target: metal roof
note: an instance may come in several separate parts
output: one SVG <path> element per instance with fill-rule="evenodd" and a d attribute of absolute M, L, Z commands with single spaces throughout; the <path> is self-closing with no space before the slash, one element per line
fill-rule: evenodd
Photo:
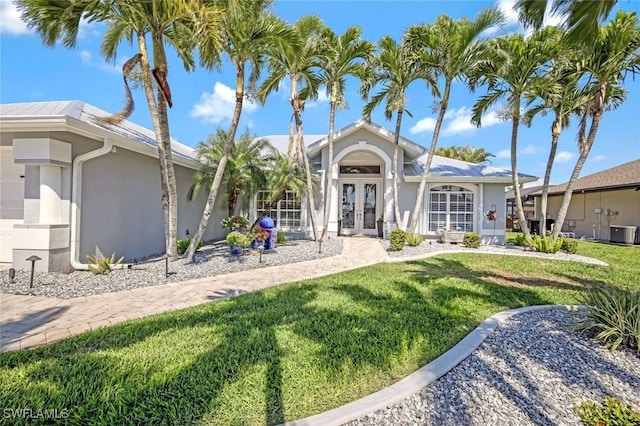
<path fill-rule="evenodd" d="M 0 104 L 0 117 L 50 117 L 54 116 L 69 117 L 98 128 L 102 128 L 131 140 L 157 148 L 154 132 L 130 121 L 126 120 L 116 125 L 106 124 L 94 119 L 98 117 L 103 117 L 111 114 L 82 101 L 75 101 L 60 101 L 2 104 Z M 192 160 L 196 159 L 194 149 L 171 139 L 172 153 Z"/>
<path fill-rule="evenodd" d="M 435 155 L 433 158 L 428 176 L 432 178 L 436 177 L 445 178 L 476 178 L 480 179 L 484 178 L 497 179 L 512 179 L 512 174 L 510 170 L 498 168 L 481 164 L 470 163 L 458 160 Z M 422 175 L 423 170 L 427 157 L 427 153 L 409 164 L 405 164 L 404 173 L 405 177 L 418 177 Z M 518 176 L 524 183 L 538 179 L 535 176 L 519 173 Z"/>

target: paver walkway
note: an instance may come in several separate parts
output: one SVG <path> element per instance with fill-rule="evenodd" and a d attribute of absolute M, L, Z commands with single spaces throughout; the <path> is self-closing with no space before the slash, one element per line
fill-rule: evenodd
<path fill-rule="evenodd" d="M 154 314 L 193 306 L 288 282 L 317 277 L 378 263 L 388 257 L 377 240 L 368 238 L 345 238 L 342 255 L 317 260 L 270 267 L 186 281 L 99 295 L 66 299 L 0 294 L 0 352 L 32 348 L 45 345 L 88 330 Z"/>

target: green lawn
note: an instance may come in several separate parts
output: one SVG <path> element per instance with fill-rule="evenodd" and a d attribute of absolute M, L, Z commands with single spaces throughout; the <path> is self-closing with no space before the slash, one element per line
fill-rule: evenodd
<path fill-rule="evenodd" d="M 313 280 L 291 284 L 193 308 L 129 322 L 77 336 L 45 348 L 0 355 L 0 398 L 4 409 L 68 409 L 68 422 L 78 424 L 272 424 L 308 416 L 365 396 L 400 379 L 446 351 L 489 315 L 508 308 L 549 303 L 575 303 L 577 294 L 586 287 L 603 286 L 640 287 L 640 249 L 581 242 L 578 254 L 596 257 L 612 264 L 608 267 L 533 258 L 467 254 L 447 255 L 404 264 L 383 264 Z"/>

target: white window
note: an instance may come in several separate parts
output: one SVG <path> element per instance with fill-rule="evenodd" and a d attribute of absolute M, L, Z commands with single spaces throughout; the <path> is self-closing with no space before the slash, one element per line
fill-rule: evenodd
<path fill-rule="evenodd" d="M 272 210 L 269 215 L 274 221 L 274 226 L 280 230 L 301 230 L 301 204 L 294 191 L 286 191 L 283 197 L 278 203 L 276 208 Z M 263 190 L 258 192 L 257 197 L 257 213 L 258 217 L 262 216 L 269 202 L 272 192 Z"/>
<path fill-rule="evenodd" d="M 448 185 L 445 185 L 437 187 L 431 188 L 429 200 L 429 231 L 433 232 L 437 232 L 444 229 L 449 230 L 455 230 L 467 232 L 472 232 L 474 223 L 474 195 L 472 191 L 461 187 Z"/>

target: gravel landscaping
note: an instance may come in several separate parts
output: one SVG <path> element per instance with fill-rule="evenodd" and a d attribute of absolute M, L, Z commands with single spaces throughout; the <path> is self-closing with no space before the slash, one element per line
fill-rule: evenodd
<path fill-rule="evenodd" d="M 610 351 L 598 343 L 575 332 L 572 328 L 579 314 L 561 309 L 533 312 L 514 316 L 487 338 L 480 348 L 448 373 L 416 394 L 400 402 L 349 423 L 351 426 L 384 425 L 580 425 L 580 420 L 573 408 L 587 401 L 601 402 L 605 396 L 615 397 L 640 412 L 640 357 L 631 350 Z"/>
<path fill-rule="evenodd" d="M 318 242 L 306 240 L 292 240 L 273 249 L 264 251 L 261 264 L 258 250 L 247 250 L 243 256 L 232 256 L 226 243 L 219 241 L 203 247 L 196 254 L 194 264 L 185 258 L 169 263 L 169 276 L 165 277 L 165 260 L 144 259 L 136 261 L 131 268 L 116 269 L 105 275 L 95 275 L 87 271 L 77 271 L 69 274 L 36 272 L 34 276 L 34 287 L 29 289 L 30 271 L 17 271 L 14 283 L 10 282 L 7 271 L 0 272 L 0 293 L 9 294 L 28 294 L 47 297 L 68 298 L 93 295 L 164 284 L 168 282 L 176 282 L 246 270 L 306 261 L 339 255 L 342 251 L 342 239 L 331 239 L 322 243 L 320 252 Z"/>
<path fill-rule="evenodd" d="M 600 260 L 578 255 L 559 252 L 554 254 L 542 253 L 537 252 L 532 249 L 509 244 L 501 245 L 482 245 L 478 248 L 469 248 L 461 244 L 446 244 L 433 240 L 426 240 L 420 245 L 415 247 L 405 246 L 403 250 L 397 251 L 390 250 L 389 240 L 379 240 L 385 250 L 391 258 L 416 258 L 427 257 L 444 251 L 493 253 L 498 254 L 515 255 L 546 258 L 550 258 L 558 260 L 574 261 L 607 266 L 607 263 Z"/>

